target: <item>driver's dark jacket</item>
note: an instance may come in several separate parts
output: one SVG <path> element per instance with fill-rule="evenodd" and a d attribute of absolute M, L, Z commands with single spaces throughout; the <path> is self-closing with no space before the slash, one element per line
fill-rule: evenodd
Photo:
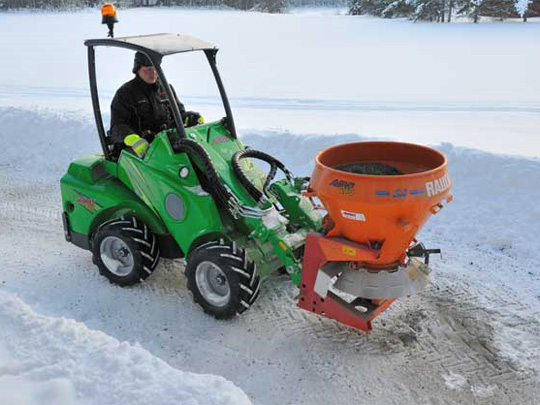
<path fill-rule="evenodd" d="M 167 101 L 167 97 L 165 92 L 158 83 L 152 84 L 147 84 L 137 74 L 135 78 L 126 83 L 119 88 L 114 97 L 111 106 L 111 125 L 110 138 L 113 143 L 123 143 L 125 137 L 133 133 L 144 136 L 148 133 L 154 134 L 166 127 L 172 127 L 174 122 Z M 182 116 L 185 112 L 185 107 L 177 100 Z"/>

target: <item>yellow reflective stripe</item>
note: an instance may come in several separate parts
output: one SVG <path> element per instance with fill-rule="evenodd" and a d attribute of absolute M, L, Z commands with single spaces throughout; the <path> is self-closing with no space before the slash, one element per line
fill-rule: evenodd
<path fill-rule="evenodd" d="M 142 139 L 141 139 L 138 141 L 133 145 L 130 147 L 135 150 L 140 146 L 144 145 L 146 147 L 148 144 L 146 140 Z"/>
<path fill-rule="evenodd" d="M 141 139 L 141 138 L 139 135 L 135 134 L 129 134 L 131 135 L 127 135 L 124 139 L 124 143 L 128 146 L 131 146 Z"/>

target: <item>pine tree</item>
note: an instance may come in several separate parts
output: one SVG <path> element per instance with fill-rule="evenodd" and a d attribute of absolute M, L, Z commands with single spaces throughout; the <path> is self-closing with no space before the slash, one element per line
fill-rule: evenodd
<path fill-rule="evenodd" d="M 474 23 L 478 23 L 481 15 L 482 7 L 483 0 L 467 0 L 462 3 L 460 9 L 459 7 L 457 15 L 465 15 L 469 17 Z"/>
<path fill-rule="evenodd" d="M 415 6 L 413 1 L 407 0 L 396 0 L 391 2 L 382 10 L 381 15 L 386 18 L 391 18 L 408 17 L 414 12 Z"/>
<path fill-rule="evenodd" d="M 441 21 L 443 6 L 442 1 L 438 0 L 416 0 L 415 5 L 414 12 L 411 17 L 415 21 L 421 20 L 430 21 Z"/>
<path fill-rule="evenodd" d="M 260 0 L 255 4 L 255 9 L 256 9 L 263 12 L 272 13 L 282 13 L 285 8 L 285 1 L 283 0 Z"/>
<path fill-rule="evenodd" d="M 526 22 L 529 15 L 529 10 L 533 2 L 532 0 L 517 0 L 515 4 L 515 8 L 520 17 L 522 17 L 524 22 Z"/>
<path fill-rule="evenodd" d="M 365 14 L 362 9 L 360 0 L 348 0 L 348 4 L 349 14 L 352 15 L 360 15 Z"/>
<path fill-rule="evenodd" d="M 515 17 L 516 13 L 515 0 L 482 0 L 482 7 L 481 11 L 483 16 L 493 17 L 498 18 L 502 20 L 506 18 Z"/>

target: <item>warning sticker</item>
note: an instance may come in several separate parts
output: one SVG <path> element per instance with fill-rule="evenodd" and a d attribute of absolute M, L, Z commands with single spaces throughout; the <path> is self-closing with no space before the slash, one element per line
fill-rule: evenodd
<path fill-rule="evenodd" d="M 343 210 L 341 210 L 341 214 L 344 218 L 359 221 L 366 221 L 365 215 L 361 213 L 356 213 Z"/>

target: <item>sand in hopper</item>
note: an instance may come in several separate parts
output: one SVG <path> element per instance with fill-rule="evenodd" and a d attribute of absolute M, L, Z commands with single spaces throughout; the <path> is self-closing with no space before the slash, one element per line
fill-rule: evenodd
<path fill-rule="evenodd" d="M 396 175 L 402 175 L 403 173 L 396 168 L 390 165 L 382 163 L 374 162 L 369 163 L 363 162 L 354 162 L 345 164 L 338 165 L 333 167 L 334 169 L 346 172 L 358 174 L 373 175 L 389 176 Z"/>

